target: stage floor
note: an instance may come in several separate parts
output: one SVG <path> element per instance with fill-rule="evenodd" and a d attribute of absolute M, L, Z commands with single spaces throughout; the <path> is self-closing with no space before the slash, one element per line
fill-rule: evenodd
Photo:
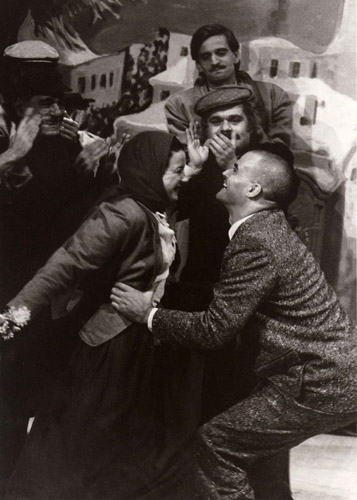
<path fill-rule="evenodd" d="M 308 440 L 291 450 L 291 465 L 290 471 L 291 487 L 294 500 L 357 500 L 357 437 L 330 435 L 319 435 Z"/>

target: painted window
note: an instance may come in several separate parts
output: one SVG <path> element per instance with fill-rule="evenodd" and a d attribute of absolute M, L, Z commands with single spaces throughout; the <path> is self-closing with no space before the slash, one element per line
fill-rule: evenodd
<path fill-rule="evenodd" d="M 86 82 L 85 77 L 79 77 L 78 80 L 78 92 L 81 94 L 85 92 L 86 86 Z"/>
<path fill-rule="evenodd" d="M 279 61 L 276 59 L 271 59 L 270 73 L 270 77 L 276 77 L 278 73 L 278 69 Z"/>
<path fill-rule="evenodd" d="M 317 64 L 315 61 L 312 65 L 311 72 L 311 78 L 317 78 L 317 73 L 318 75 L 317 68 Z"/>
<path fill-rule="evenodd" d="M 295 61 L 290 63 L 290 76 L 293 78 L 298 78 L 300 75 L 300 62 L 297 62 Z"/>
<path fill-rule="evenodd" d="M 166 90 L 162 90 L 160 93 L 160 100 L 162 101 L 169 97 L 170 95 L 170 91 Z"/>
<path fill-rule="evenodd" d="M 100 78 L 100 87 L 102 88 L 106 88 L 107 84 L 107 79 L 106 74 L 102 74 Z"/>

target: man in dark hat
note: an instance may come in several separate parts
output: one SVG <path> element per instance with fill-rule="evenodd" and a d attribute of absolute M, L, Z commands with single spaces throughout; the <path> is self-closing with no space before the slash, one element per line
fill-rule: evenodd
<path fill-rule="evenodd" d="M 3 307 L 46 261 L 49 257 L 76 229 L 107 181 L 99 170 L 96 177 L 87 161 L 78 136 L 78 124 L 67 115 L 63 102 L 64 93 L 69 90 L 64 84 L 56 67 L 59 55 L 56 50 L 43 42 L 28 41 L 18 43 L 6 49 L 3 57 L 0 88 L 3 99 L 3 111 L 0 118 L 0 302 Z M 56 375 L 56 369 L 60 368 L 66 359 L 71 348 L 70 324 L 57 323 L 49 329 L 48 318 L 42 317 L 24 339 L 3 348 L 2 359 L 1 415 L 4 420 L 1 431 L 7 436 L 2 448 L 5 457 L 0 472 L 2 480 L 6 480 L 26 435 L 27 421 L 34 413 Z M 44 367 L 42 372 L 32 370 L 32 359 L 37 359 L 36 365 Z M 109 146 L 102 140 L 106 152 Z"/>
<path fill-rule="evenodd" d="M 289 145 L 292 128 L 292 104 L 287 93 L 275 84 L 253 80 L 248 73 L 240 70 L 239 42 L 231 30 L 219 24 L 202 25 L 193 35 L 191 42 L 191 56 L 195 62 L 200 75 L 193 87 L 173 94 L 168 100 L 165 106 L 165 110 L 169 131 L 177 136 L 180 140 L 185 141 L 185 131 L 191 120 L 197 118 L 194 108 L 197 101 L 211 91 L 225 85 L 249 85 L 254 93 L 265 132 L 273 142 L 281 141 Z"/>

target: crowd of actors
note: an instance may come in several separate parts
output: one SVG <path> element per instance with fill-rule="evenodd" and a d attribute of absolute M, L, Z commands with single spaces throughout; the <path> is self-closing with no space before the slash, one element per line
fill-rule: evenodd
<path fill-rule="evenodd" d="M 192 37 L 191 52 L 200 74 L 193 88 L 171 95 L 165 107 L 169 132 L 149 131 L 112 143 L 79 129 L 68 92 L 56 67 L 58 52 L 42 42 L 21 42 L 6 49 L 2 61 L 1 87 L 0 160 L 1 365 L 2 496 L 8 500 L 291 500 L 288 473 L 288 450 L 311 436 L 340 428 L 354 421 L 356 407 L 353 327 L 317 263 L 286 221 L 286 212 L 297 194 L 299 183 L 289 145 L 292 125 L 292 108 L 288 95 L 276 85 L 255 81 L 239 68 L 239 43 L 232 32 L 219 24 L 201 26 Z M 174 228 L 181 220 L 188 220 L 186 259 L 181 263 Z M 16 320 L 24 310 L 29 315 L 25 321 Z M 27 433 L 28 421 L 34 416 L 33 424 Z"/>

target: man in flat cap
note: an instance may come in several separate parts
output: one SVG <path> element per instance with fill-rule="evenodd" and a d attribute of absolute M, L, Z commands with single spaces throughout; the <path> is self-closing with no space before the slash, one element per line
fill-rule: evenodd
<path fill-rule="evenodd" d="M 174 94 L 168 99 L 165 108 L 166 117 L 169 131 L 177 136 L 181 141 L 185 143 L 185 131 L 191 120 L 197 118 L 194 108 L 197 101 L 209 92 L 224 85 L 249 85 L 253 91 L 258 105 L 264 131 L 273 142 L 282 141 L 289 146 L 292 127 L 292 104 L 286 92 L 276 85 L 266 82 L 254 81 L 248 73 L 240 70 L 239 42 L 231 30 L 219 24 L 202 25 L 193 35 L 191 42 L 191 55 L 197 66 L 200 76 L 193 87 Z"/>
<path fill-rule="evenodd" d="M 208 159 L 204 164 L 201 172 L 181 187 L 178 204 L 178 220 L 189 218 L 188 252 L 186 264 L 182 271 L 180 281 L 201 284 L 202 288 L 200 295 L 194 293 L 191 303 L 192 307 L 204 307 L 209 303 L 213 284 L 218 280 L 221 262 L 224 250 L 229 241 L 227 235 L 229 224 L 226 210 L 216 199 L 216 194 L 221 188 L 223 180 L 223 171 L 231 167 L 239 156 L 262 143 L 270 142 L 262 127 L 260 117 L 257 110 L 252 90 L 246 86 L 226 86 L 213 91 L 199 99 L 195 106 L 195 114 L 200 117 L 201 141 L 209 151 Z M 188 307 L 191 299 L 187 295 Z M 203 291 L 207 289 L 208 297 Z"/>
<path fill-rule="evenodd" d="M 108 180 L 100 170 L 96 176 L 91 169 L 94 163 L 88 163 L 79 139 L 78 124 L 67 115 L 63 103 L 64 93 L 69 90 L 64 84 L 56 67 L 59 56 L 55 49 L 41 41 L 25 41 L 8 47 L 3 55 L 0 86 L 3 102 L 0 124 L 0 302 L 3 307 L 46 261 L 56 248 L 73 233 Z M 46 327 L 49 323 L 42 319 L 32 330 L 32 334 L 11 346 L 5 346 L 2 356 L 2 389 L 1 396 L 4 409 L 0 414 L 4 420 L 6 441 L 2 446 L 5 457 L 0 476 L 5 481 L 25 437 L 28 417 L 32 416 L 39 402 L 39 396 L 53 377 L 53 369 L 60 366 L 66 357 L 69 346 L 60 338 L 70 340 L 69 327 L 62 327 L 61 334 L 50 336 Z M 43 373 L 32 373 L 32 357 L 44 367 Z M 101 140 L 104 149 L 108 152 L 108 146 Z"/>

